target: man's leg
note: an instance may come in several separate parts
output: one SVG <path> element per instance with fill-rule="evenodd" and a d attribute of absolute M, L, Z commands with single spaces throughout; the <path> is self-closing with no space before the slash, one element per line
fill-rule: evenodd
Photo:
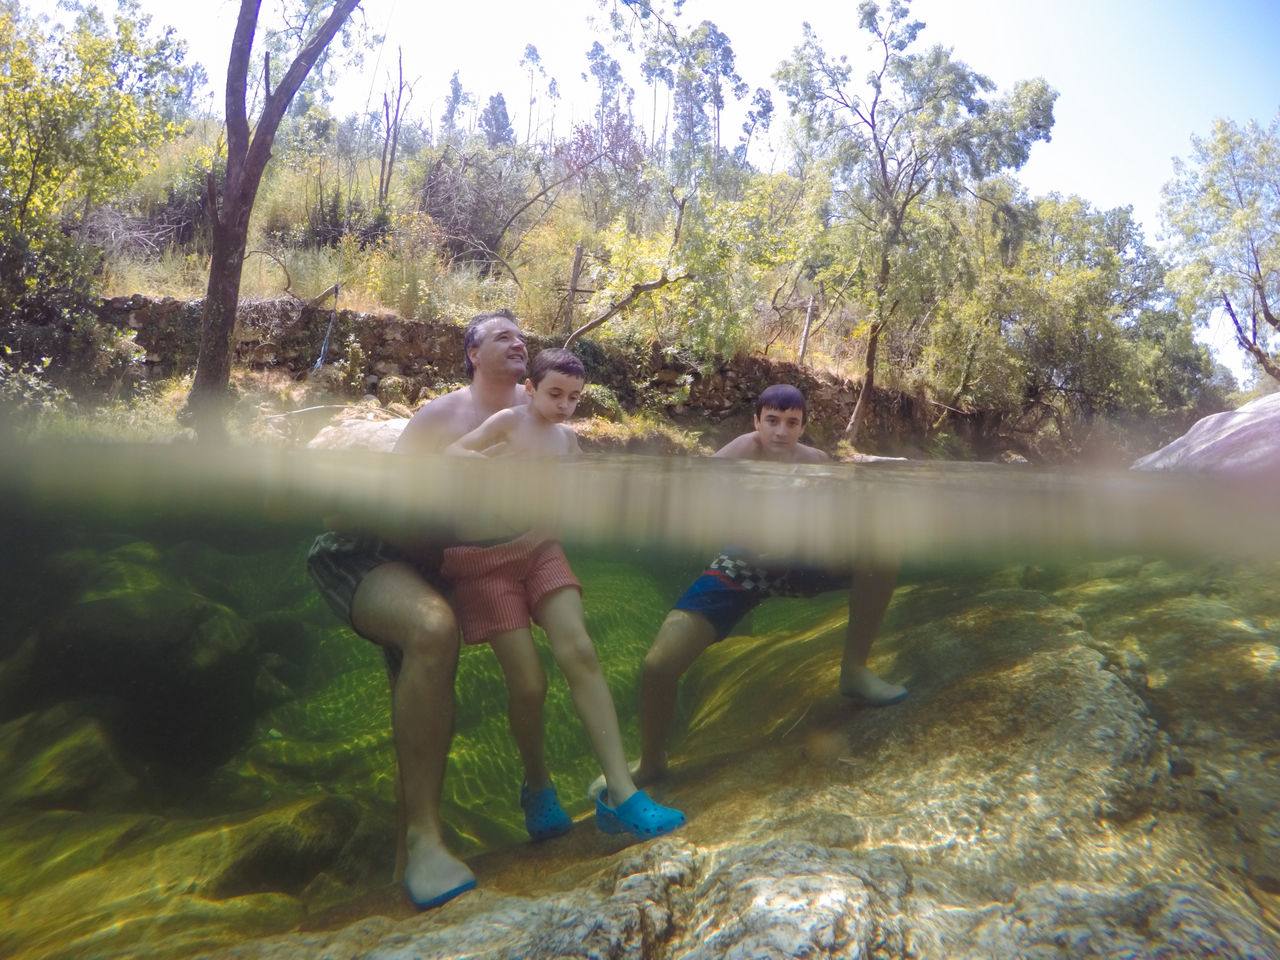
<path fill-rule="evenodd" d="M 845 696 L 879 706 L 897 703 L 909 693 L 905 687 L 885 682 L 867 668 L 866 663 L 872 646 L 891 600 L 897 581 L 897 569 L 857 568 L 852 575 L 849 592 L 849 613 L 845 645 L 841 665 L 840 690 Z"/>
<path fill-rule="evenodd" d="M 669 612 L 645 658 L 641 679 L 640 704 L 641 760 L 634 773 L 635 781 L 640 787 L 663 777 L 667 770 L 666 740 L 674 717 L 679 679 L 688 668 L 717 638 L 715 629 L 710 621 L 700 614 L 674 608 Z"/>
<path fill-rule="evenodd" d="M 453 723 L 454 690 L 459 644 L 456 621 L 446 601 L 409 564 L 394 562 L 376 567 L 363 578 L 352 601 L 352 621 L 361 634 L 400 651 L 404 657 L 392 691 L 392 724 L 404 804 L 405 833 L 404 884 L 415 904 L 432 907 L 473 886 L 476 879 L 467 866 L 449 853 L 444 844 L 440 816 L 441 793 Z"/>

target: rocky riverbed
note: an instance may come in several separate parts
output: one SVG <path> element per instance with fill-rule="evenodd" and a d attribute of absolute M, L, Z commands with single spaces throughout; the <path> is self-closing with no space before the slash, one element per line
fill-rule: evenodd
<path fill-rule="evenodd" d="M 513 751 L 492 714 L 498 682 L 491 663 L 465 656 L 449 815 L 481 887 L 434 912 L 418 915 L 389 881 L 393 826 L 384 686 L 376 655 L 326 621 L 299 579 L 262 591 L 281 555 L 213 551 L 193 561 L 194 547 L 131 547 L 93 559 L 61 554 L 64 573 L 82 592 L 2 660 L 0 679 L 10 715 L 0 728 L 3 952 L 8 957 L 529 957 L 1068 956 L 1270 957 L 1280 955 L 1280 602 L 1277 564 L 1126 556 L 1088 562 L 906 572 L 872 662 L 880 673 L 912 689 L 905 703 L 876 711 L 836 695 L 843 598 L 774 602 L 756 613 L 751 633 L 716 646 L 687 679 L 673 777 L 655 793 L 689 813 L 690 824 L 673 836 L 629 847 L 596 831 L 581 791 L 590 770 L 580 741 L 564 731 L 551 737 L 563 794 L 579 822 L 569 836 L 536 846 L 520 840 Z M 183 766 L 161 748 L 182 704 L 153 702 L 161 678 L 139 673 L 136 701 L 107 695 L 106 660 L 54 698 L 33 696 L 32 679 L 50 682 L 31 636 L 69 643 L 68 617 L 92 615 L 157 654 L 143 627 L 161 611 L 188 618 L 203 615 L 206 657 L 175 676 L 192 708 L 196 690 L 215 685 L 199 708 L 225 724 L 248 712 L 236 736 L 197 722 L 185 749 L 204 752 Z M 632 732 L 635 669 L 671 586 L 654 570 L 587 561 L 581 571 L 589 596 L 627 598 L 616 606 L 599 602 L 593 628 L 605 659 L 628 663 L 610 676 Z M 553 689 L 552 730 L 573 723 Z"/>

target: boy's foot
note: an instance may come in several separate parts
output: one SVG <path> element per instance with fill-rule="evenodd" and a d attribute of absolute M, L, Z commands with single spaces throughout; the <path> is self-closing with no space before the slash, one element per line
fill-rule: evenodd
<path fill-rule="evenodd" d="M 531 792 L 526 783 L 521 786 L 520 802 L 524 811 L 526 828 L 532 840 L 539 841 L 562 835 L 572 828 L 573 822 L 560 805 L 554 786 L 550 786 L 538 791 Z"/>
<path fill-rule="evenodd" d="M 873 706 L 885 706 L 897 703 L 905 699 L 909 692 L 905 687 L 882 680 L 866 667 L 856 667 L 842 670 L 840 681 L 840 693 L 852 699 L 863 701 Z"/>
<path fill-rule="evenodd" d="M 666 774 L 666 769 L 650 773 L 642 770 L 640 764 L 638 763 L 630 768 L 630 772 L 633 782 L 638 789 L 661 780 Z M 594 803 L 605 790 L 607 786 L 605 774 L 601 774 L 588 786 L 587 793 L 588 800 Z"/>
<path fill-rule="evenodd" d="M 613 834 L 627 832 L 640 839 L 649 839 L 665 835 L 685 824 L 688 820 L 683 813 L 675 809 L 663 807 L 651 800 L 643 790 L 637 790 L 628 800 L 615 808 L 608 807 L 608 792 L 601 793 L 596 799 L 596 820 L 598 828 L 604 833 Z"/>
<path fill-rule="evenodd" d="M 466 865 L 454 857 L 443 847 L 414 842 L 410 838 L 403 883 L 405 889 L 414 905 L 423 910 L 439 906 L 461 894 L 475 888 L 477 884 L 475 876 Z"/>

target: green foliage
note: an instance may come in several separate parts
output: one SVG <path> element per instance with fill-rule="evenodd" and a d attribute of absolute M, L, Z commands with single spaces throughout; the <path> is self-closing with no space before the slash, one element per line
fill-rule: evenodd
<path fill-rule="evenodd" d="M 992 206 L 975 199 L 950 211 L 961 255 L 953 265 L 959 281 L 941 304 L 925 361 L 946 408 L 985 411 L 995 434 L 983 440 L 994 447 L 1013 442 L 1042 456 L 1076 455 L 1092 442 L 1093 435 L 1139 418 L 1154 425 L 1154 433 L 1165 441 L 1195 418 L 1224 407 L 1228 393 L 1216 378 L 1206 347 L 1195 343 L 1187 316 L 1171 309 L 1163 289 L 1164 267 L 1145 242 L 1127 207 L 1100 213 L 1078 198 L 1052 195 L 1032 204 L 1010 193 L 1008 184 L 987 187 L 1002 199 Z"/>
<path fill-rule="evenodd" d="M 8 205 L 0 202 L 0 347 L 4 352 L 8 390 L 21 392 L 20 405 L 36 397 L 53 398 L 52 392 L 32 391 L 40 381 L 76 392 L 113 392 L 129 385 L 134 348 L 119 332 L 106 329 L 96 321 L 97 298 L 92 294 L 92 276 L 96 253 L 55 228 L 35 221 L 22 231 L 17 225 L 17 217 Z"/>
<path fill-rule="evenodd" d="M 928 209 L 933 202 L 956 196 L 996 171 L 1021 167 L 1034 141 L 1048 138 L 1055 95 L 1042 80 L 1023 82 L 1006 98 L 987 98 L 994 85 L 938 45 L 922 53 L 908 52 L 924 24 L 908 19 L 908 4 L 896 0 L 883 9 L 868 0 L 859 6 L 860 26 L 870 35 L 871 69 L 859 86 L 854 65 L 844 56 L 830 56 L 808 24 L 801 44 L 775 75 L 787 97 L 805 148 L 814 159 L 825 162 L 832 183 L 831 214 L 840 223 L 832 238 L 839 247 L 823 275 L 861 304 L 867 345 L 864 385 L 874 385 L 879 341 L 889 328 L 930 312 L 928 289 L 933 279 L 921 270 L 931 264 L 926 239 L 938 217 Z M 848 429 L 855 435 L 863 405 L 859 403 Z"/>
<path fill-rule="evenodd" d="M 1280 381 L 1280 188 L 1280 114 L 1267 127 L 1251 122 L 1242 127 L 1230 120 L 1217 120 L 1208 138 L 1192 137 L 1193 154 L 1190 161 L 1177 160 L 1174 180 L 1165 186 L 1165 214 L 1174 230 L 1178 266 L 1171 281 L 1189 312 L 1194 310 L 1200 323 L 1207 323 L 1213 310 L 1226 309 L 1234 325 L 1239 344 L 1264 372 Z"/>
<path fill-rule="evenodd" d="M 579 416 L 601 417 L 609 420 L 618 421 L 623 418 L 624 412 L 622 407 L 612 390 L 600 384 L 588 383 L 583 388 L 577 412 Z"/>
<path fill-rule="evenodd" d="M 8 440 L 7 434 L 27 434 L 38 426 L 42 419 L 63 409 L 70 399 L 68 394 L 50 382 L 45 373 L 53 358 L 46 357 L 37 363 L 30 363 L 25 366 L 11 362 L 13 350 L 6 346 L 0 356 L 0 440 Z"/>
<path fill-rule="evenodd" d="M 20 230 L 38 219 L 50 220 L 74 206 L 90 208 L 138 178 L 150 148 L 177 132 L 172 118 L 190 73 L 182 64 L 185 47 L 168 32 L 158 39 L 147 36 L 149 21 L 134 2 L 123 2 L 111 24 L 95 6 L 83 6 L 70 29 L 28 16 L 14 0 L 4 0 L 0 7 L 0 145 L 6 161 L 0 168 L 0 189 Z"/>

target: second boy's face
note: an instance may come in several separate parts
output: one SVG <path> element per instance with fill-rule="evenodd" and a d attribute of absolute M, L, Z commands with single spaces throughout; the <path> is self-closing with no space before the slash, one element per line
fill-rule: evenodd
<path fill-rule="evenodd" d="M 540 384 L 534 387 L 531 380 L 526 382 L 526 389 L 529 394 L 531 408 L 542 417 L 554 423 L 562 423 L 571 418 L 581 395 L 584 385 L 583 379 L 552 370 L 545 375 Z"/>
<path fill-rule="evenodd" d="M 754 420 L 756 431 L 761 445 L 767 455 L 775 457 L 786 457 L 794 452 L 804 429 L 804 415 L 799 409 L 781 410 L 765 406 Z"/>

